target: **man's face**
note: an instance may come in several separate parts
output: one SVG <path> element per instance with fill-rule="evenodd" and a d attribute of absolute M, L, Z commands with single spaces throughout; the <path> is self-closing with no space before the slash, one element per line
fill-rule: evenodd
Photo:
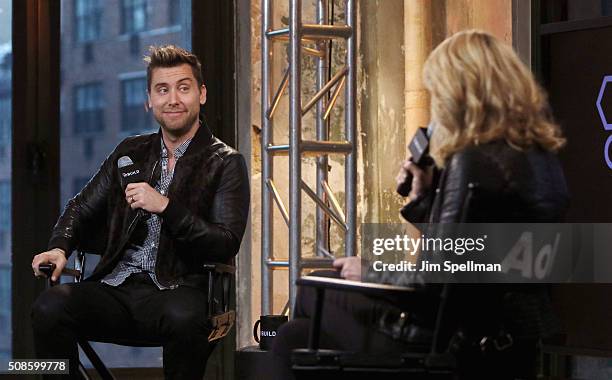
<path fill-rule="evenodd" d="M 151 86 L 149 92 L 149 104 L 153 111 L 155 118 L 164 130 L 174 135 L 182 135 L 190 131 L 197 122 L 200 108 L 206 101 L 206 89 L 204 85 L 199 88 L 191 68 L 188 64 L 182 64 L 177 66 L 168 68 L 154 68 L 151 75 Z"/>

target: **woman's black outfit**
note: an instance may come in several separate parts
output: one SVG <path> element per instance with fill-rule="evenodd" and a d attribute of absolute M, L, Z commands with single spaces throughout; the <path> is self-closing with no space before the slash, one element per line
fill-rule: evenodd
<path fill-rule="evenodd" d="M 568 193 L 562 169 L 557 159 L 552 153 L 536 148 L 524 151 L 514 149 L 501 140 L 467 148 L 451 156 L 446 166 L 441 172 L 435 190 L 406 205 L 401 211 L 403 217 L 410 222 L 451 223 L 529 223 L 562 222 L 568 203 Z M 496 379 L 535 378 L 537 343 L 540 338 L 553 332 L 555 325 L 545 288 L 535 285 L 475 284 L 455 284 L 452 289 L 448 310 L 455 316 L 453 328 L 462 330 L 467 338 L 461 344 L 462 348 L 457 354 L 459 369 L 462 379 Z M 328 291 L 323 309 L 321 347 L 378 354 L 402 352 L 409 349 L 413 344 L 430 340 L 436 310 L 410 310 L 410 324 L 401 336 L 392 337 L 394 331 L 393 320 L 397 321 L 403 305 L 393 306 L 357 295 Z M 300 288 L 294 320 L 282 327 L 274 343 L 273 354 L 285 363 L 285 370 L 290 367 L 290 349 L 307 346 L 308 318 L 312 315 L 313 293 Z M 483 336 L 512 335 L 514 344 L 503 351 L 487 350 L 483 353 L 477 343 Z M 411 277 L 396 276 L 391 280 L 397 284 L 411 285 Z M 425 285 L 422 290 L 434 294 L 440 291 L 442 285 Z M 279 378 L 291 378 L 288 371 Z"/>

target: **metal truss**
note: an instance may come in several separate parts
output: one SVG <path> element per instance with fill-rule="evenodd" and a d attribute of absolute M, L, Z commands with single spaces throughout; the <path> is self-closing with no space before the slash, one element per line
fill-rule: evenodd
<path fill-rule="evenodd" d="M 289 28 L 274 29 L 272 20 L 273 0 L 262 0 L 262 239 L 262 315 L 272 314 L 273 270 L 280 269 L 289 269 L 289 297 L 288 306 L 292 312 L 295 305 L 297 288 L 295 282 L 301 275 L 303 269 L 329 267 L 333 256 L 330 252 L 328 224 L 330 220 L 338 224 L 344 233 L 345 256 L 354 256 L 356 252 L 356 138 L 356 0 L 345 0 L 346 25 L 333 25 L 328 10 L 328 0 L 316 0 L 316 24 L 302 23 L 302 0 L 289 0 Z M 302 257 L 302 191 L 316 203 L 316 257 Z M 328 182 L 328 155 L 333 153 L 345 155 L 345 203 L 343 208 L 335 196 Z M 273 209 L 275 203 L 289 228 L 289 260 L 276 258 L 273 243 Z M 273 142 L 273 121 L 280 99 L 289 88 L 289 144 Z M 274 157 L 289 154 L 289 208 L 284 204 L 273 178 Z M 316 60 L 316 94 L 303 105 L 301 54 L 313 56 Z M 329 141 L 330 114 L 342 90 L 345 94 L 344 116 L 346 141 Z M 272 46 L 277 40 L 288 44 L 289 64 L 279 84 L 274 89 L 272 81 Z M 333 39 L 346 39 L 345 66 L 331 75 L 328 70 L 330 57 L 328 46 Z M 316 156 L 316 186 L 313 190 L 302 179 L 302 158 L 306 156 Z M 314 108 L 316 131 L 316 140 L 303 140 L 302 135 L 302 117 Z"/>

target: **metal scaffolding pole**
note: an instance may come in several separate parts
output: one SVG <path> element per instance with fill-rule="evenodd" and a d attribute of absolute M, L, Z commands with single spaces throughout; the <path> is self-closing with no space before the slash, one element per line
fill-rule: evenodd
<path fill-rule="evenodd" d="M 273 281 L 272 268 L 267 265 L 271 259 L 273 238 L 273 196 L 272 191 L 268 191 L 268 179 L 271 181 L 273 177 L 273 156 L 265 151 L 265 147 L 273 144 L 273 123 L 271 115 L 268 117 L 269 110 L 271 106 L 270 102 L 271 86 L 271 40 L 265 37 L 266 32 L 272 28 L 272 0 L 262 0 L 262 61 L 262 72 L 261 76 L 262 84 L 261 90 L 262 98 L 261 104 L 262 108 L 262 178 L 266 180 L 266 183 L 262 183 L 261 193 L 262 193 L 262 235 L 261 268 L 262 272 L 261 287 L 262 302 L 261 309 L 262 316 L 272 314 L 272 301 Z"/>
<path fill-rule="evenodd" d="M 352 145 L 352 151 L 347 154 L 345 164 L 345 203 L 347 223 L 347 230 L 345 244 L 345 252 L 346 256 L 354 256 L 356 252 L 356 226 L 357 216 L 356 212 L 357 196 L 356 192 L 357 174 L 357 149 L 356 104 L 355 100 L 356 94 L 356 31 L 356 0 L 347 0 L 346 5 L 346 23 L 353 31 L 352 35 L 347 39 L 347 52 L 346 59 L 348 70 L 345 91 L 345 128 L 346 138 Z"/>
<path fill-rule="evenodd" d="M 262 216 L 262 315 L 272 314 L 273 270 L 280 269 L 289 269 L 289 301 L 290 311 L 294 308 L 297 290 L 295 284 L 303 269 L 329 267 L 331 260 L 328 225 L 332 219 L 345 233 L 345 256 L 353 256 L 356 252 L 356 190 L 355 55 L 355 0 L 346 0 L 346 25 L 334 25 L 330 20 L 328 0 L 316 0 L 316 24 L 302 24 L 302 0 L 289 0 L 289 28 L 274 30 L 272 23 L 273 5 L 271 0 L 262 0 Z M 302 258 L 302 204 L 301 199 L 302 189 L 316 204 L 316 217 L 317 225 L 315 247 L 316 257 Z M 328 182 L 329 163 L 328 158 L 329 153 L 345 154 L 345 202 L 344 213 Z M 289 143 L 276 145 L 273 141 L 273 118 L 280 99 L 288 85 L 289 91 Z M 289 259 L 275 259 L 273 247 L 273 211 L 274 201 L 289 228 Z M 272 41 L 288 42 L 289 66 L 276 91 L 272 92 Z M 289 208 L 285 207 L 273 178 L 273 162 L 275 156 L 289 154 Z M 345 131 L 346 141 L 329 141 L 330 114 L 343 87 L 345 92 Z M 302 102 L 302 75 L 301 59 L 303 53 L 316 58 L 316 94 L 303 107 Z M 331 57 L 328 49 L 331 39 L 347 39 L 346 66 L 330 77 L 329 69 Z M 309 155 L 316 155 L 316 185 L 313 191 L 302 179 L 302 158 Z M 316 141 L 302 139 L 302 116 L 315 107 Z M 303 46 L 312 43 L 316 44 L 316 48 Z"/>
<path fill-rule="evenodd" d="M 317 255 L 321 256 L 325 252 L 330 252 L 329 241 L 329 234 L 328 230 L 329 218 L 325 212 L 318 206 L 316 212 L 317 231 L 316 232 L 316 249 Z M 316 88 L 319 93 L 328 80 L 328 64 L 331 60 L 328 50 L 329 41 L 322 40 L 318 42 L 318 50 L 323 52 L 323 55 L 318 57 L 317 62 Z M 326 105 L 324 101 L 327 96 L 318 100 L 316 107 L 316 137 L 318 141 L 328 140 L 329 136 L 329 119 L 325 118 Z M 328 180 L 328 155 L 322 155 L 317 158 L 316 193 L 317 197 L 325 201 L 327 197 L 323 186 Z M 317 23 L 323 25 L 327 23 L 329 18 L 328 13 L 328 0 L 318 0 L 317 5 Z"/>
<path fill-rule="evenodd" d="M 301 256 L 301 165 L 301 128 L 302 114 L 301 91 L 301 22 L 302 0 L 291 0 L 289 8 L 290 17 L 289 24 L 289 85 L 289 126 L 290 130 L 289 137 L 289 202 L 290 214 L 289 237 L 289 302 L 291 313 L 293 313 L 297 291 L 297 287 L 293 285 L 299 277 L 300 271 L 299 264 Z"/>

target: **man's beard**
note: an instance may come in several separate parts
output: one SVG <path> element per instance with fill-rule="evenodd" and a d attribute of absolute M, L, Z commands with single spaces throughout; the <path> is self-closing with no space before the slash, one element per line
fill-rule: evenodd
<path fill-rule="evenodd" d="M 199 115 L 197 112 L 178 128 L 169 129 L 165 123 L 162 117 L 158 117 L 154 114 L 156 120 L 163 130 L 167 131 L 175 135 L 183 135 L 190 131 L 192 126 L 197 122 Z"/>

